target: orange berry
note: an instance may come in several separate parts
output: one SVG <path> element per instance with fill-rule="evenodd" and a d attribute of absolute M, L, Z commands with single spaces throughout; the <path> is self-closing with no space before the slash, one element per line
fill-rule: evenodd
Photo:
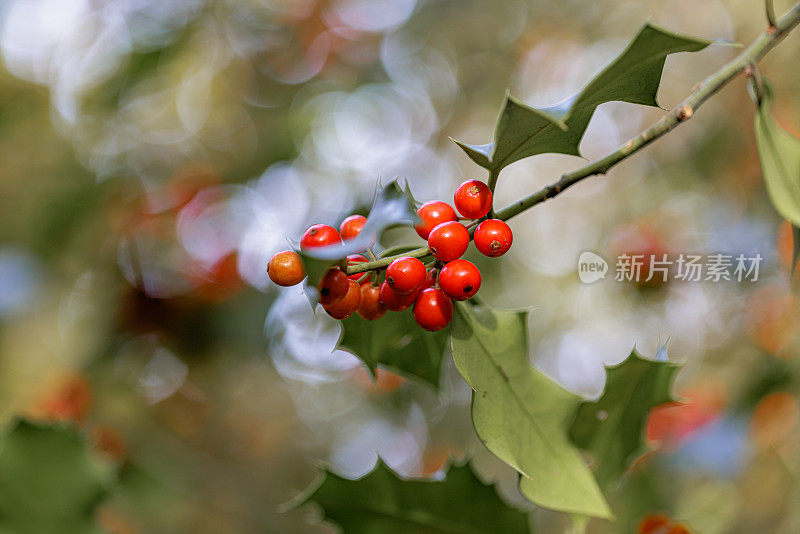
<path fill-rule="evenodd" d="M 322 306 L 328 314 L 335 319 L 342 320 L 347 318 L 358 309 L 361 297 L 361 287 L 356 281 L 348 280 L 348 289 L 344 297 L 337 300 L 330 304 Z"/>
<path fill-rule="evenodd" d="M 305 277 L 305 272 L 301 257 L 295 251 L 286 250 L 275 253 L 269 261 L 267 270 L 270 280 L 277 285 L 285 287 L 293 286 L 301 282 Z"/>

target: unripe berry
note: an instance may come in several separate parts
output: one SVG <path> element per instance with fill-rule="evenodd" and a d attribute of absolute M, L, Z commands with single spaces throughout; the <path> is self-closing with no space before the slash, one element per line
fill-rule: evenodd
<path fill-rule="evenodd" d="M 393 261 L 386 269 L 386 281 L 391 288 L 396 292 L 400 294 L 410 294 L 417 290 L 425 281 L 427 275 L 426 270 L 423 264 L 419 259 L 410 257 L 402 257 Z"/>
<path fill-rule="evenodd" d="M 301 258 L 295 251 L 285 250 L 275 253 L 269 261 L 267 270 L 269 278 L 276 284 L 280 286 L 286 287 L 295 285 L 301 282 L 305 277 L 304 267 Z"/>
<path fill-rule="evenodd" d="M 353 239 L 358 236 L 367 220 L 363 215 L 352 215 L 344 219 L 340 226 L 339 231 L 342 239 L 346 241 Z"/>
<path fill-rule="evenodd" d="M 379 288 L 379 296 L 380 300 L 388 310 L 397 312 L 405 310 L 413 304 L 418 294 L 419 293 L 415 292 L 405 295 L 400 294 L 395 291 L 384 281 Z"/>
<path fill-rule="evenodd" d="M 443 267 L 439 276 L 439 286 L 449 298 L 460 301 L 468 299 L 475 295 L 481 286 L 481 274 L 477 267 L 472 263 L 466 260 L 460 259 L 449 262 Z"/>
<path fill-rule="evenodd" d="M 456 208 L 461 215 L 470 219 L 478 219 L 485 216 L 491 210 L 493 194 L 486 184 L 478 180 L 469 180 L 462 183 L 456 190 L 454 197 L 454 201 Z"/>
<path fill-rule="evenodd" d="M 350 279 L 349 281 L 346 274 L 337 267 L 331 267 L 325 273 L 319 285 L 319 302 L 324 306 L 332 303 L 344 297 L 348 293 Z"/>
<path fill-rule="evenodd" d="M 439 224 L 450 221 L 457 221 L 457 216 L 455 210 L 445 202 L 439 201 L 428 201 L 421 205 L 417 210 L 417 214 L 420 219 L 419 223 L 415 225 L 415 229 L 419 236 L 427 240 L 431 231 Z"/>
<path fill-rule="evenodd" d="M 371 284 L 363 284 L 361 287 L 361 299 L 357 311 L 359 316 L 367 320 L 372 321 L 379 319 L 386 313 L 387 309 L 380 299 L 380 288 Z"/>
<path fill-rule="evenodd" d="M 358 309 L 360 303 L 361 293 L 361 286 L 356 282 L 352 280 L 348 280 L 348 288 L 345 296 L 327 305 L 322 306 L 328 314 L 335 319 L 342 320 L 347 318 Z"/>
<path fill-rule="evenodd" d="M 350 265 L 367 262 L 368 260 L 365 256 L 358 254 L 347 255 L 347 264 Z M 358 281 L 366 274 L 368 275 L 362 283 L 362 284 L 370 282 L 372 278 L 372 273 L 370 272 L 366 273 L 362 272 L 363 273 L 357 273 L 347 276 L 352 280 Z"/>
<path fill-rule="evenodd" d="M 470 238 L 468 231 L 464 225 L 458 222 L 446 222 L 436 226 L 430 233 L 428 240 L 428 244 L 433 255 L 437 259 L 446 263 L 457 259 L 463 255 L 467 249 Z"/>
<path fill-rule="evenodd" d="M 450 323 L 453 313 L 453 305 L 451 300 L 441 289 L 433 288 L 427 288 L 420 293 L 417 298 L 414 305 L 413 314 L 415 321 L 424 329 L 430 331 L 437 331 L 443 329 Z"/>
<path fill-rule="evenodd" d="M 480 223 L 476 229 L 473 237 L 476 248 L 483 254 L 490 257 L 497 257 L 507 253 L 513 242 L 513 235 L 511 229 L 505 222 L 498 219 L 489 219 Z"/>
<path fill-rule="evenodd" d="M 336 229 L 331 226 L 323 224 L 314 224 L 305 231 L 300 240 L 301 250 L 305 250 L 312 248 L 326 246 L 334 244 L 338 244 L 342 242 L 339 234 Z"/>

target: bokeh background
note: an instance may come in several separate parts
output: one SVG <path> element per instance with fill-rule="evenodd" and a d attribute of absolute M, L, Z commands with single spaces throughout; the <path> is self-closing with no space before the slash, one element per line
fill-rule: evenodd
<path fill-rule="evenodd" d="M 369 206 L 377 178 L 405 177 L 418 199 L 450 199 L 458 182 L 485 175 L 449 139 L 487 143 L 506 89 L 531 104 L 552 104 L 574 92 L 618 53 L 646 20 L 693 35 L 748 43 L 765 25 L 761 1 L 461 0 L 3 0 L 0 4 L 0 413 L 3 426 L 20 416 L 75 421 L 96 436 L 96 443 L 122 465 L 118 482 L 96 516 L 101 527 L 115 533 L 324 532 L 313 506 L 279 514 L 278 508 L 313 481 L 320 461 L 347 477 L 368 473 L 379 455 L 405 476 L 440 476 L 449 456 L 470 455 L 484 480 L 496 480 L 503 498 L 525 508 L 512 472 L 482 448 L 469 426 L 469 391 L 446 356 L 441 390 L 382 370 L 374 383 L 353 355 L 334 349 L 340 326 L 323 313 L 313 314 L 299 289 L 270 286 L 265 261 L 314 222 L 334 223 Z M 685 405 L 657 410 L 647 431 L 655 452 L 640 459 L 612 499 L 620 523 L 592 523 L 592 532 L 628 532 L 647 513 L 664 512 L 701 532 L 800 532 L 798 302 L 790 286 L 791 230 L 774 214 L 764 193 L 752 133 L 753 106 L 739 78 L 672 134 L 615 168 L 512 220 L 516 244 L 501 261 L 483 262 L 483 299 L 498 308 L 537 307 L 530 320 L 532 362 L 570 390 L 594 398 L 603 390 L 605 364 L 618 363 L 635 347 L 652 357 L 667 340 L 670 358 L 685 363 L 675 386 Z M 764 258 L 757 282 L 692 283 L 676 281 L 644 286 L 611 280 L 583 286 L 576 275 L 577 257 L 589 249 L 611 261 L 619 252 L 761 254 Z M 587 159 L 603 155 L 661 116 L 659 110 L 612 102 L 599 107 L 581 147 Z M 761 64 L 777 88 L 776 116 L 791 132 L 800 130 L 800 35 L 792 35 Z M 659 102 L 668 109 L 737 51 L 714 45 L 699 53 L 672 56 L 667 61 Z M 501 207 L 583 163 L 578 157 L 543 155 L 513 164 L 502 174 L 495 204 Z M 531 520 L 544 532 L 558 532 L 565 518 L 542 511 Z M 392 239 L 417 238 L 399 231 Z"/>

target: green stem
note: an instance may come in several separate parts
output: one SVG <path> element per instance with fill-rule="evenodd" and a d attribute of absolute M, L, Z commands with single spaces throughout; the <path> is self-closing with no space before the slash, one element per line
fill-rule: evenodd
<path fill-rule="evenodd" d="M 697 86 L 687 98 L 653 125 L 641 132 L 614 151 L 602 158 L 564 175 L 557 181 L 527 196 L 494 214 L 493 217 L 505 221 L 545 201 L 558 195 L 566 189 L 590 176 L 607 173 L 611 168 L 669 132 L 692 117 L 697 109 L 707 100 L 719 91 L 730 81 L 750 66 L 754 66 L 788 34 L 800 21 L 800 3 L 797 3 L 783 16 L 759 36 L 735 58 L 727 63 Z M 421 258 L 430 254 L 429 247 L 421 247 L 410 252 L 391 257 L 382 258 L 376 261 L 360 263 L 347 268 L 347 273 L 351 274 L 387 267 L 396 257 L 407 256 Z M 493 192 L 496 185 L 499 172 L 491 171 L 488 180 L 488 186 Z"/>
<path fill-rule="evenodd" d="M 570 514 L 571 525 L 570 534 L 585 534 L 589 521 L 589 517 L 576 514 Z"/>
<path fill-rule="evenodd" d="M 494 193 L 494 192 L 499 175 L 500 171 L 499 169 L 493 168 L 490 172 L 489 176 L 487 180 L 487 184 L 490 190 Z"/>
<path fill-rule="evenodd" d="M 500 168 L 492 168 L 490 172 L 489 176 L 487 180 L 487 185 L 494 196 L 495 190 L 498 178 L 499 178 Z M 493 206 L 490 209 L 488 216 L 490 218 L 494 218 L 495 214 Z"/>
<path fill-rule="evenodd" d="M 412 257 L 421 259 L 431 254 L 430 250 L 427 246 L 392 256 L 380 258 L 374 261 L 359 263 L 347 266 L 346 274 L 350 275 L 384 268 L 388 266 L 391 262 L 400 257 Z"/>
<path fill-rule="evenodd" d="M 775 16 L 774 5 L 773 0 L 765 0 L 765 4 L 766 16 L 769 26 L 773 28 L 776 27 L 777 23 Z"/>

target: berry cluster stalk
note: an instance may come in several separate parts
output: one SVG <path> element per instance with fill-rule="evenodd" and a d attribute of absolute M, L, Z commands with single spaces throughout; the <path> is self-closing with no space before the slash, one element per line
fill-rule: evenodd
<path fill-rule="evenodd" d="M 753 74 L 755 65 L 800 23 L 800 1 L 775 22 L 770 21 L 769 27 L 737 56 L 699 84 L 684 101 L 662 117 L 659 121 L 641 132 L 614 151 L 602 158 L 564 175 L 557 181 L 527 196 L 494 214 L 494 218 L 506 221 L 536 205 L 556 196 L 571 186 L 593 175 L 604 174 L 614 166 L 672 130 L 681 123 L 687 121 L 701 105 L 740 73 Z M 400 255 L 388 257 L 347 267 L 347 274 L 354 274 L 384 268 L 397 258 L 403 256 L 422 258 L 430 255 L 430 249 L 426 246 Z M 488 185 L 493 191 L 499 174 L 494 172 L 490 175 Z"/>

